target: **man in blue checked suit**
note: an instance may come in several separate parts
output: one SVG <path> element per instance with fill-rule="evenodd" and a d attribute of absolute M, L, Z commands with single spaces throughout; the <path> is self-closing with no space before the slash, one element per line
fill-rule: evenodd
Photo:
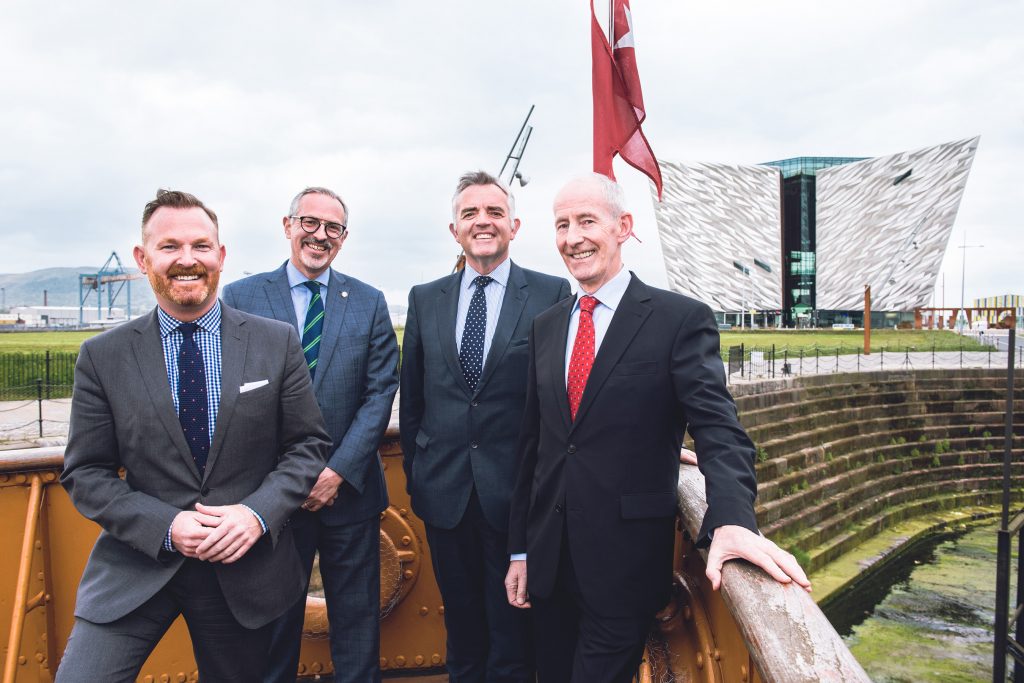
<path fill-rule="evenodd" d="M 379 514 L 389 505 L 378 446 L 389 421 L 398 382 L 398 345 L 382 292 L 330 268 L 348 235 L 348 209 L 342 199 L 328 188 L 310 187 L 296 195 L 282 224 L 292 252 L 288 261 L 276 270 L 242 279 L 225 287 L 222 297 L 225 303 L 250 313 L 290 323 L 298 330 L 315 394 L 332 440 L 332 450 L 314 488 L 292 520 L 295 540 L 308 579 L 317 550 L 330 624 L 330 643 L 336 683 L 379 681 Z M 272 667 L 264 679 L 267 683 L 293 683 L 297 672 L 305 599 L 304 595 L 274 626 L 271 654 Z"/>
<path fill-rule="evenodd" d="M 148 276 L 159 304 L 153 312 L 85 341 L 76 364 L 69 437 L 61 480 L 77 509 L 102 528 L 83 575 L 75 608 L 75 624 L 56 676 L 59 683 L 134 682 L 147 656 L 179 613 L 188 626 L 200 676 L 205 683 L 258 680 L 264 670 L 271 622 L 291 606 L 304 590 L 304 578 L 287 519 L 306 498 L 322 469 L 329 439 L 310 390 L 309 376 L 296 333 L 289 326 L 234 310 L 216 300 L 217 286 L 225 252 L 219 242 L 216 215 L 191 194 L 161 190 L 143 211 L 142 243 L 134 252 L 140 271 Z"/>
<path fill-rule="evenodd" d="M 463 175 L 453 198 L 451 232 L 466 254 L 465 270 L 411 289 L 403 346 L 400 424 L 404 463 L 413 509 L 425 522 L 434 570 L 442 594 L 447 635 L 447 667 L 452 682 L 504 683 L 533 681 L 530 617 L 507 604 L 503 582 L 509 559 L 506 549 L 510 499 L 518 468 L 517 437 L 525 403 L 529 331 L 534 317 L 570 294 L 568 281 L 521 268 L 509 259 L 509 245 L 519 229 L 513 198 L 498 179 L 482 171 Z"/>

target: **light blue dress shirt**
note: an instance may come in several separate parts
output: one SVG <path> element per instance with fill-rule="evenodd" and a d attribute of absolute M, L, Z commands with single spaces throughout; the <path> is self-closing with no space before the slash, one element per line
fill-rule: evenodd
<path fill-rule="evenodd" d="M 599 302 L 592 314 L 595 336 L 594 354 L 596 358 L 604 337 L 607 332 L 615 312 L 618 307 L 631 279 L 630 271 L 623 266 L 617 274 L 592 294 Z M 577 298 L 570 315 L 565 353 L 565 378 L 567 383 L 570 361 L 579 323 L 579 298 L 587 293 L 580 290 L 577 294 Z"/>
<path fill-rule="evenodd" d="M 484 288 L 487 314 L 483 354 L 485 364 L 496 327 L 507 285 L 511 263 L 507 258 L 488 275 L 494 280 Z M 480 274 L 467 263 L 464 268 L 460 286 L 455 332 L 455 337 L 457 350 L 461 352 L 461 342 L 471 300 L 476 288 L 473 282 Z"/>
<path fill-rule="evenodd" d="M 310 280 L 298 270 L 289 260 L 286 265 L 286 272 L 300 336 L 305 326 L 305 317 L 312 295 L 309 289 L 303 284 Z M 326 309 L 327 291 L 329 281 L 330 269 L 328 268 L 314 280 L 320 284 L 321 300 L 325 302 Z"/>

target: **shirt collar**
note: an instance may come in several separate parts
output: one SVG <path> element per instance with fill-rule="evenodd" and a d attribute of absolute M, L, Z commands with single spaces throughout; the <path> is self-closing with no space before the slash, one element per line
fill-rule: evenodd
<path fill-rule="evenodd" d="M 200 328 L 212 334 L 219 334 L 220 330 L 221 314 L 221 306 L 219 298 L 210 310 L 202 316 L 194 321 Z M 161 337 L 165 338 L 175 331 L 184 321 L 178 320 L 166 312 L 162 308 L 157 307 L 158 316 L 160 327 Z"/>
<path fill-rule="evenodd" d="M 496 267 L 488 276 L 503 287 L 506 287 L 510 272 L 511 260 L 507 257 L 503 262 Z M 467 261 L 464 267 L 462 280 L 461 284 L 462 288 L 467 289 L 471 286 L 475 278 L 482 275 L 470 266 Z"/>
<path fill-rule="evenodd" d="M 311 280 L 301 273 L 289 259 L 285 267 L 290 289 L 301 285 Z M 317 282 L 323 287 L 328 287 L 330 273 L 332 269 L 328 268 L 313 280 Z"/>
<path fill-rule="evenodd" d="M 616 310 L 631 280 L 631 273 L 624 265 L 617 274 L 591 295 L 598 299 L 601 305 L 608 306 L 612 311 Z M 579 309 L 579 298 L 587 294 L 580 289 L 577 293 L 577 298 L 572 313 Z"/>

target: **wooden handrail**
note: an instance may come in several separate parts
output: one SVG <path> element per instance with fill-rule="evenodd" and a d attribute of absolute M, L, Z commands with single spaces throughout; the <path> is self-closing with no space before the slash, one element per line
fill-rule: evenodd
<path fill-rule="evenodd" d="M 761 569 L 745 562 L 731 561 L 724 566 L 722 574 L 722 596 L 743 636 L 752 659 L 765 683 L 871 683 L 869 678 L 810 595 L 795 584 L 781 585 Z M 678 486 L 680 511 L 684 528 L 696 539 L 707 507 L 704 477 L 695 466 L 681 465 Z"/>

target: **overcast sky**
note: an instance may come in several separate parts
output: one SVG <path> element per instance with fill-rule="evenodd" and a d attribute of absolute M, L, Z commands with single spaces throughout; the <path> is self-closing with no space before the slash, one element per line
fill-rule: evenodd
<path fill-rule="evenodd" d="M 523 227 L 512 246 L 513 259 L 528 267 L 565 274 L 554 248 L 550 201 L 567 177 L 589 169 L 591 157 L 590 5 L 583 0 L 421 2 L 332 0 L 300 2 L 3 2 L 0 11 L 0 233 L 0 273 L 16 273 L 52 266 L 100 265 L 113 249 L 130 261 L 142 208 L 159 186 L 193 191 L 218 212 L 227 256 L 225 281 L 278 266 L 289 253 L 280 222 L 293 195 L 305 185 L 327 185 L 343 195 L 350 207 L 350 235 L 334 266 L 383 289 L 392 303 L 403 303 L 409 286 L 449 273 L 458 249 L 448 232 L 452 188 L 461 172 L 480 167 L 497 172 L 531 103 L 536 105 L 533 134 L 520 170 L 532 181 L 516 193 Z M 962 238 L 985 248 L 967 250 L 967 297 L 1024 292 L 1020 164 L 1024 159 L 1024 5 L 1019 0 L 721 1 L 633 0 L 637 55 L 648 115 L 645 131 L 659 159 L 753 163 L 804 155 L 878 156 L 978 135 L 982 136 L 943 268 L 947 304 L 959 303 Z M 643 175 L 616 161 L 644 242 L 626 246 L 626 264 L 653 285 L 667 285 L 649 188 Z"/>

